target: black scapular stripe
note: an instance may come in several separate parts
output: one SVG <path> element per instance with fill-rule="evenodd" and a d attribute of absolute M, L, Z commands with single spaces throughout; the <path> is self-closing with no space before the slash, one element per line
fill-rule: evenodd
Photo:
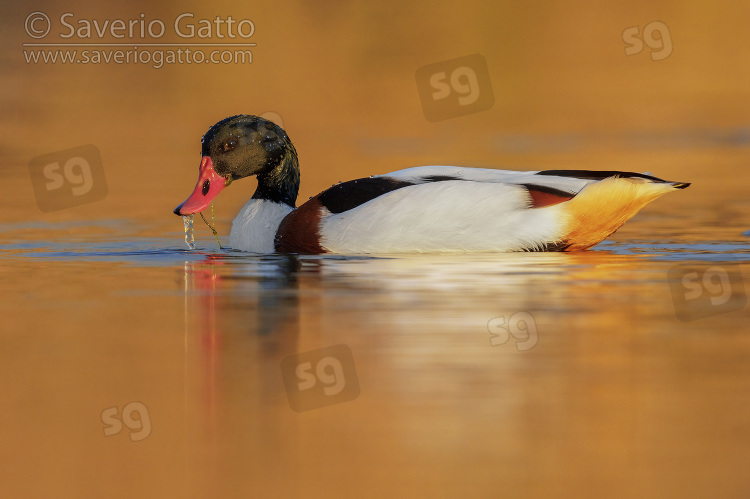
<path fill-rule="evenodd" d="M 374 177 L 348 181 L 335 185 L 317 196 L 321 204 L 332 213 L 341 213 L 357 207 L 384 194 L 408 186 L 415 184 L 408 181 L 385 177 Z"/>
<path fill-rule="evenodd" d="M 577 194 L 577 192 L 566 191 L 542 185 L 536 184 L 527 183 L 517 184 L 523 186 L 528 190 L 532 190 L 541 192 L 555 196 L 566 198 L 571 198 Z"/>
<path fill-rule="evenodd" d="M 666 182 L 662 179 L 645 174 L 619 171 L 601 171 L 579 170 L 547 170 L 538 172 L 535 175 L 542 175 L 568 177 L 591 180 L 600 180 L 611 177 L 616 176 L 623 178 L 641 178 L 659 182 Z"/>
<path fill-rule="evenodd" d="M 448 181 L 463 180 L 467 180 L 460 177 L 455 176 L 443 175 L 431 175 L 429 176 L 421 177 L 420 180 L 424 182 L 433 182 Z"/>

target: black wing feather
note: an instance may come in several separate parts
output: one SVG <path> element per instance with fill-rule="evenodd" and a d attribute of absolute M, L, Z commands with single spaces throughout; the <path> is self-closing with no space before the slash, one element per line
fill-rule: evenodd
<path fill-rule="evenodd" d="M 466 180 L 460 177 L 445 175 L 431 175 L 410 180 L 406 180 L 385 176 L 365 178 L 340 183 L 335 185 L 318 195 L 319 202 L 332 213 L 341 213 L 355 208 L 382 195 L 408 186 L 432 182 Z"/>
<path fill-rule="evenodd" d="M 318 195 L 318 199 L 322 205 L 332 213 L 341 213 L 357 207 L 384 194 L 407 186 L 414 185 L 414 183 L 407 181 L 386 177 L 373 177 L 354 180 L 341 183 L 335 185 Z"/>
<path fill-rule="evenodd" d="M 570 177 L 582 179 L 596 180 L 600 180 L 611 177 L 616 176 L 623 178 L 641 178 L 659 182 L 666 182 L 662 179 L 645 174 L 619 171 L 601 171 L 579 170 L 547 170 L 537 172 L 536 175 L 558 176 L 563 177 Z"/>

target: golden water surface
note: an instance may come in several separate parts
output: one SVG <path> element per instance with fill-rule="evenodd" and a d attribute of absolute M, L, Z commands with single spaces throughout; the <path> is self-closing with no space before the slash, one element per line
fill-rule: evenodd
<path fill-rule="evenodd" d="M 2 497 L 675 497 L 750 498 L 750 309 L 747 305 L 750 215 L 750 58 L 747 2 L 652 1 L 455 3 L 349 2 L 177 2 L 112 5 L 82 1 L 1 7 L 0 172 L 4 215 L 0 231 L 0 491 Z M 197 251 L 186 250 L 181 221 L 170 212 L 195 186 L 201 134 L 229 114 L 279 114 L 301 157 L 303 200 L 338 181 L 420 165 L 447 164 L 529 170 L 557 168 L 642 171 L 694 185 L 654 202 L 601 246 L 583 253 L 345 256 L 254 255 L 219 249 L 209 230 L 196 219 Z M 197 19 L 252 19 L 255 29 L 252 65 L 26 64 L 24 20 L 34 11 L 71 19 L 163 19 L 166 25 L 186 11 Z M 485 57 L 495 99 L 489 110 L 428 122 L 420 98 L 416 69 L 473 54 Z M 34 187 L 34 158 L 89 144 L 98 149 L 107 183 L 94 185 L 101 197 L 71 208 L 46 210 Z M 216 203 L 217 231 L 225 244 L 234 215 L 253 191 L 255 180 L 242 180 L 223 192 Z M 669 26 L 639 53 L 626 56 L 626 30 L 656 22 Z M 659 59 L 658 37 L 671 41 L 672 53 Z M 160 42 L 185 42 L 166 35 Z"/>

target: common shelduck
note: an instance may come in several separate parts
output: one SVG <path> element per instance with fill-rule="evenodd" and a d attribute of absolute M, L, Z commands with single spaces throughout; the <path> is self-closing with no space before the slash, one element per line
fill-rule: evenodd
<path fill-rule="evenodd" d="M 219 193 L 234 180 L 255 175 L 259 181 L 255 193 L 233 221 L 229 243 L 232 248 L 256 253 L 375 253 L 564 251 L 585 250 L 604 240 L 647 204 L 667 192 L 688 187 L 690 183 L 666 181 L 644 173 L 574 170 L 512 171 L 444 166 L 417 167 L 336 184 L 295 209 L 300 181 L 300 171 L 296 150 L 285 131 L 273 122 L 251 115 L 237 115 L 219 121 L 202 137 L 202 157 L 197 185 L 191 196 L 174 210 L 175 215 L 189 215 L 204 210 Z"/>

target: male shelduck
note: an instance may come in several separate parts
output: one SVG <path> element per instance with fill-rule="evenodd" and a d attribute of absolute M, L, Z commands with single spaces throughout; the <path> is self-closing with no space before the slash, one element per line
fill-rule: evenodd
<path fill-rule="evenodd" d="M 255 175 L 259 181 L 255 193 L 233 221 L 229 244 L 233 249 L 261 253 L 281 252 L 314 254 L 327 253 L 497 252 L 527 251 L 570 251 L 587 249 L 604 240 L 647 204 L 667 192 L 688 187 L 688 183 L 666 181 L 646 174 L 615 171 L 558 170 L 524 172 L 444 166 L 417 167 L 337 184 L 295 208 L 301 178 L 296 150 L 284 130 L 272 122 L 253 115 L 237 115 L 219 121 L 202 137 L 202 158 L 197 185 L 191 196 L 174 210 L 174 214 L 185 215 L 203 211 L 231 181 Z"/>

